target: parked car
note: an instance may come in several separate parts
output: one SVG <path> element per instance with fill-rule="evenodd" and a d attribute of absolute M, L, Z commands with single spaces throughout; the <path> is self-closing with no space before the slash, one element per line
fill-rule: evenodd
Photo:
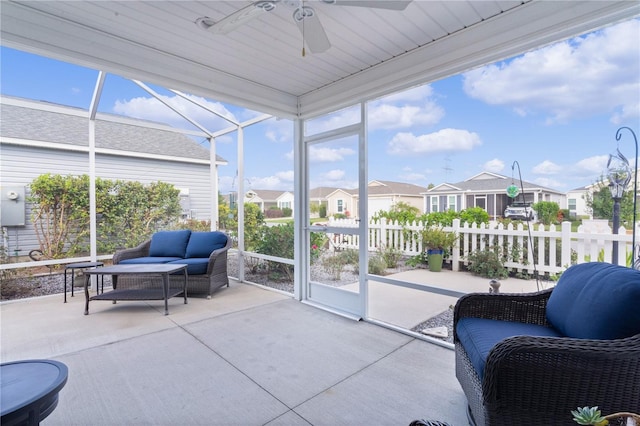
<path fill-rule="evenodd" d="M 506 208 L 504 213 L 504 217 L 509 219 L 516 220 L 521 220 L 532 221 L 536 220 L 536 215 L 535 210 L 531 207 L 530 203 L 519 202 L 515 202 Z"/>

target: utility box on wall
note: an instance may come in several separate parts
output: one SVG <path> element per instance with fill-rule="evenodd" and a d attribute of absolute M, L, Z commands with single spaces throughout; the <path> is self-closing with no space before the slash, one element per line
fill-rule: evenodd
<path fill-rule="evenodd" d="M 2 186 L 0 189 L 0 226 L 4 227 L 17 226 L 26 226 L 26 199 L 25 201 L 26 192 L 25 187 L 17 186 Z"/>

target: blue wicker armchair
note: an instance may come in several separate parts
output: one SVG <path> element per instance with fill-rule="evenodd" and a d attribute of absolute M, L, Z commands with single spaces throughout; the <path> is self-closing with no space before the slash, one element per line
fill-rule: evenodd
<path fill-rule="evenodd" d="M 640 413 L 640 271 L 604 263 L 593 262 L 570 267 L 562 275 L 555 288 L 531 294 L 469 294 L 459 299 L 454 311 L 454 341 L 456 353 L 456 375 L 469 402 L 468 416 L 471 425 L 573 425 L 571 410 L 585 406 L 598 406 L 604 415 L 623 411 Z"/>

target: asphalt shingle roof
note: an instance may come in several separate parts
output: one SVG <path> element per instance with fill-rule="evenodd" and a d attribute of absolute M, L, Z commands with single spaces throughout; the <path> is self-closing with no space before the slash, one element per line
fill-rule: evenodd
<path fill-rule="evenodd" d="M 128 124 L 103 120 L 99 116 L 96 120 L 96 148 L 110 149 L 122 151 L 204 160 L 209 160 L 210 151 L 186 135 L 170 131 L 139 126 L 135 123 L 152 123 L 144 120 L 126 119 Z M 12 105 L 2 103 L 0 107 L 0 115 L 2 119 L 2 136 L 12 138 L 39 141 L 78 146 L 88 146 L 88 118 L 74 115 Z M 63 107 L 71 112 L 83 111 L 77 108 Z M 226 162 L 222 157 L 217 156 L 217 161 Z"/>
<path fill-rule="evenodd" d="M 524 190 L 539 189 L 547 191 L 560 193 L 559 191 L 534 183 L 524 181 L 520 182 L 520 180 L 516 178 L 513 179 L 507 176 L 499 175 L 494 173 L 495 178 L 469 179 L 460 182 L 452 183 L 444 183 L 428 191 L 434 193 L 441 192 L 470 191 L 474 192 L 491 191 L 504 191 L 509 185 L 514 184 L 519 187 L 523 186 Z"/>

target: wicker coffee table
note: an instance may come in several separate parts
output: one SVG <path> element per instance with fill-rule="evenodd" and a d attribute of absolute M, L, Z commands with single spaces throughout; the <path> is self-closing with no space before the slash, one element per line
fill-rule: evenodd
<path fill-rule="evenodd" d="M 165 308 L 165 315 L 168 315 L 168 299 L 183 293 L 184 297 L 184 303 L 187 304 L 187 264 L 122 264 L 104 267 L 83 270 L 86 277 L 84 289 L 86 302 L 84 315 L 89 315 L 89 300 L 110 300 L 114 302 L 118 301 L 160 300 L 164 300 Z M 149 288 L 117 289 L 117 275 L 140 275 L 151 276 L 156 275 L 162 277 L 162 287 Z M 112 275 L 114 290 L 93 296 L 89 297 L 88 285 L 90 280 L 91 275 Z M 169 286 L 169 275 L 181 271 L 184 273 L 184 284 L 182 288 L 175 288 L 171 289 Z"/>

